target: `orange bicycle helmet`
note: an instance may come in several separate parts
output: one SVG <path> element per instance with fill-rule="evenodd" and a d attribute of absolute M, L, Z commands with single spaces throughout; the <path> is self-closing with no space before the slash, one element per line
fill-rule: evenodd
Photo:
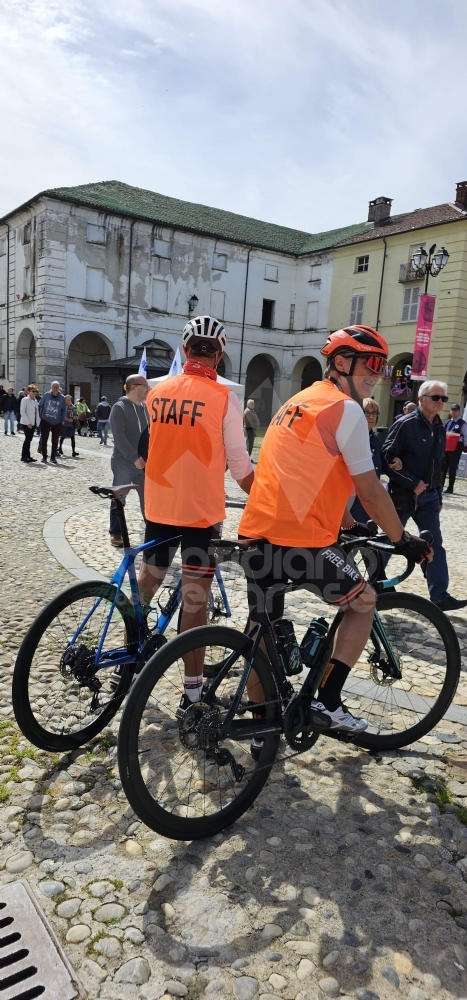
<path fill-rule="evenodd" d="M 342 354 L 346 356 L 358 354 L 379 355 L 387 359 L 389 352 L 388 344 L 378 331 L 368 326 L 356 325 L 344 328 L 331 333 L 321 351 L 322 355 L 331 358 L 336 354 Z"/>

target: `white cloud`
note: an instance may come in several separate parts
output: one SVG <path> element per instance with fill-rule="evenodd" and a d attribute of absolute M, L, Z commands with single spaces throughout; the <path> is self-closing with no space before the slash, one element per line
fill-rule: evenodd
<path fill-rule="evenodd" d="M 395 212 L 453 199 L 456 181 L 466 178 L 466 145 L 460 109 L 465 106 L 467 84 L 463 67 L 467 9 L 455 0 L 447 0 L 441 10 L 435 0 L 425 0 L 423 17 L 403 0 L 305 0 L 137 0 L 51 0 L 0 0 L 0 47 L 5 85 L 0 95 L 3 141 L 0 152 L 2 187 L 0 214 L 46 187 L 115 178 L 137 185 L 315 232 L 364 219 L 368 200 L 381 194 L 393 197 Z"/>

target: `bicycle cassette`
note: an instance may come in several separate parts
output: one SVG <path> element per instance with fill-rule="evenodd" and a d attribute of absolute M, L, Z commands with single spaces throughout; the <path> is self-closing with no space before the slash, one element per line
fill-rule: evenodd
<path fill-rule="evenodd" d="M 321 732 L 330 727 L 330 720 L 310 707 L 310 696 L 296 694 L 290 700 L 284 713 L 283 719 L 284 727 L 284 736 L 289 746 L 297 752 L 304 752 L 312 747 L 316 742 Z"/>

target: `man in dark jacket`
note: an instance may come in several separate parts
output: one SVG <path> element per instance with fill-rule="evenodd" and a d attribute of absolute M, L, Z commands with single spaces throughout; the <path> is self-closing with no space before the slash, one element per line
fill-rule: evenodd
<path fill-rule="evenodd" d="M 427 568 L 427 581 L 431 601 L 444 611 L 459 609 L 467 605 L 467 600 L 457 600 L 448 593 L 449 577 L 446 554 L 442 541 L 440 515 L 442 504 L 443 463 L 445 450 L 445 428 L 439 415 L 447 398 L 447 387 L 445 383 L 436 381 L 426 381 L 419 388 L 419 407 L 393 424 L 388 433 L 382 451 L 387 463 L 393 465 L 389 470 L 389 492 L 403 525 L 412 517 L 420 530 L 429 530 L 433 536 L 433 559 Z"/>
<path fill-rule="evenodd" d="M 96 409 L 95 414 L 97 421 L 97 433 L 100 439 L 100 443 L 107 447 L 107 440 L 111 407 L 107 400 L 105 395 L 100 397 L 100 401 Z"/>
<path fill-rule="evenodd" d="M 5 393 L 0 401 L 0 406 L 4 419 L 4 432 L 6 436 L 8 432 L 8 425 L 10 425 L 10 434 L 14 436 L 15 417 L 17 401 L 12 387 L 9 387 L 6 394 Z"/>
<path fill-rule="evenodd" d="M 113 486 L 119 486 L 131 483 L 137 484 L 141 510 L 144 519 L 144 495 L 145 463 L 138 453 L 138 445 L 142 434 L 148 427 L 148 414 L 144 403 L 149 388 L 146 378 L 137 374 L 128 376 L 125 386 L 126 395 L 121 397 L 112 407 L 110 415 L 110 426 L 113 435 L 114 447 L 111 459 L 111 466 L 113 474 Z M 111 544 L 122 548 L 123 544 L 115 503 L 111 502 L 109 531 Z"/>
<path fill-rule="evenodd" d="M 58 381 L 52 381 L 50 391 L 46 392 L 41 399 L 39 405 L 41 440 L 42 462 L 47 463 L 47 444 L 50 433 L 51 435 L 51 463 L 57 465 L 56 457 L 58 452 L 59 441 L 61 434 L 63 420 L 65 419 L 67 411 L 67 406 L 65 397 L 60 390 L 60 385 Z"/>

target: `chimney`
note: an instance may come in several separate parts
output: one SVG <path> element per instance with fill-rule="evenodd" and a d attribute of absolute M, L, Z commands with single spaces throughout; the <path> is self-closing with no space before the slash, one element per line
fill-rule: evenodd
<path fill-rule="evenodd" d="M 461 206 L 465 210 L 467 210 L 467 181 L 457 183 L 456 188 L 456 197 L 455 201 L 457 205 Z"/>
<path fill-rule="evenodd" d="M 369 202 L 368 222 L 373 222 L 375 226 L 379 226 L 385 223 L 389 220 L 391 211 L 392 199 L 381 196 Z"/>

